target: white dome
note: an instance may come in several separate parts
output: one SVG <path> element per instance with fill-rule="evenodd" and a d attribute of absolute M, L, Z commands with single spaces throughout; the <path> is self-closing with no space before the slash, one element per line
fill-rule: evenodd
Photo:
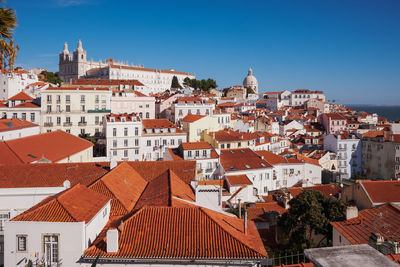
<path fill-rule="evenodd" d="M 248 74 L 245 78 L 243 82 L 243 86 L 252 88 L 255 92 L 256 93 L 258 93 L 258 82 L 254 75 L 253 77 L 252 71 L 251 67 L 248 72 Z"/>

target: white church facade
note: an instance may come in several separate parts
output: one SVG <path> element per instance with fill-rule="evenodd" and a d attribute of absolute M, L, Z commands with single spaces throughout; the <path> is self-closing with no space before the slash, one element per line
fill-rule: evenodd
<path fill-rule="evenodd" d="M 143 65 L 131 65 L 121 62 L 117 62 L 111 58 L 104 62 L 100 61 L 96 62 L 87 60 L 87 52 L 83 49 L 81 40 L 80 42 L 79 40 L 77 48 L 73 53 L 69 52 L 67 43 L 65 43 L 63 51 L 59 54 L 59 74 L 62 80 L 68 83 L 74 78 L 85 78 L 131 80 L 137 80 L 144 84 L 147 92 L 158 93 L 166 90 L 170 90 L 172 79 L 175 75 L 181 85 L 182 85 L 185 78 L 195 79 L 195 75 L 187 72 L 176 71 L 172 69 L 163 70 L 159 69 L 144 68 Z"/>

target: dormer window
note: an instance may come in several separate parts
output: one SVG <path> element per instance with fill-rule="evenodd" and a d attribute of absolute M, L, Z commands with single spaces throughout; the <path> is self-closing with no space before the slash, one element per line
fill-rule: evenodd
<path fill-rule="evenodd" d="M 246 164 L 245 167 L 248 169 L 250 169 L 250 166 Z"/>
<path fill-rule="evenodd" d="M 111 122 L 114 122 L 115 121 L 114 118 L 111 118 Z"/>
<path fill-rule="evenodd" d="M 155 130 L 155 133 L 160 133 L 160 129 L 157 128 L 153 130 Z"/>
<path fill-rule="evenodd" d="M 146 133 L 151 134 L 152 133 L 152 129 L 146 129 Z"/>
<path fill-rule="evenodd" d="M 170 132 L 173 133 L 177 132 L 176 131 L 176 128 L 170 128 Z"/>

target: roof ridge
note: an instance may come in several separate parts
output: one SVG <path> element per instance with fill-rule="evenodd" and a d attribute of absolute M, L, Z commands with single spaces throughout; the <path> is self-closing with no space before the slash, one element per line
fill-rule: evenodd
<path fill-rule="evenodd" d="M 79 222 L 78 221 L 68 210 L 58 199 L 58 197 L 54 197 L 56 198 L 54 199 L 61 207 L 75 222 Z M 47 202 L 44 206 L 48 204 Z"/>
<path fill-rule="evenodd" d="M 99 179 L 88 187 L 88 188 L 97 192 L 97 191 L 91 188 L 97 184 L 97 183 L 101 183 L 104 187 L 110 194 L 112 196 L 111 200 L 117 201 L 126 211 L 127 213 L 131 211 L 127 209 L 122 203 L 108 187 L 102 180 L 100 177 Z M 99 192 L 98 192 L 98 193 L 102 194 Z"/>
<path fill-rule="evenodd" d="M 213 218 L 207 213 L 208 212 L 203 211 L 207 209 L 203 207 L 192 207 L 200 209 L 200 212 L 204 213 L 207 217 L 208 219 L 212 221 L 224 232 L 236 241 L 238 242 L 249 249 L 250 250 L 254 251 L 257 254 L 262 255 L 260 252 L 246 244 L 246 243 L 240 240 L 228 231 L 217 221 Z M 214 211 L 217 213 L 220 213 L 218 212 Z M 222 213 L 221 215 L 223 215 Z M 226 214 L 225 216 L 227 216 Z M 238 217 L 237 219 L 239 219 Z"/>
<path fill-rule="evenodd" d="M 3 142 L 10 151 L 19 159 L 21 163 L 25 163 L 13 149 L 9 146 L 7 141 L 3 141 Z"/>

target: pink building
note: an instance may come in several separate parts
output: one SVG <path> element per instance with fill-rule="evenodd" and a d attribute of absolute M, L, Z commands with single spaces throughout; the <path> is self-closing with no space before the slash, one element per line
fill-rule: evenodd
<path fill-rule="evenodd" d="M 346 131 L 348 130 L 347 121 L 346 117 L 339 113 L 324 113 L 319 116 L 320 123 L 324 126 L 324 127 L 327 133 L 328 134 L 333 133 L 331 134 L 338 133 L 341 131 Z"/>
<path fill-rule="evenodd" d="M 149 119 L 155 119 L 155 97 L 147 96 L 137 91 L 128 92 L 122 91 L 113 91 L 111 102 L 111 113 L 118 114 L 129 113 L 127 114 L 133 113 L 138 114 L 140 118 Z"/>
<path fill-rule="evenodd" d="M 167 117 L 166 112 L 166 110 L 171 108 L 174 102 L 178 99 L 184 96 L 184 94 L 175 94 L 173 95 L 164 95 L 157 97 L 156 102 L 155 108 L 156 110 L 156 114 L 157 118 L 165 118 Z"/>

